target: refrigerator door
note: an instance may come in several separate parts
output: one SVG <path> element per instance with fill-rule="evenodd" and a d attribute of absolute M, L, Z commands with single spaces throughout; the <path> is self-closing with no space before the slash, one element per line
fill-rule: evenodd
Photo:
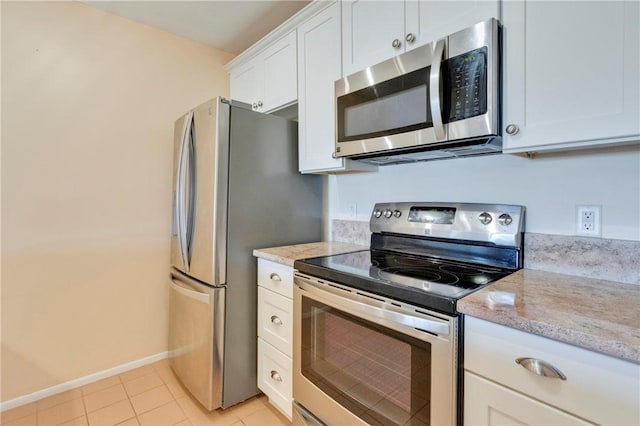
<path fill-rule="evenodd" d="M 216 286 L 226 284 L 227 208 L 229 153 L 229 133 L 230 107 L 218 97 L 199 106 L 194 109 L 194 142 L 195 154 L 193 160 L 195 171 L 195 186 L 193 190 L 195 197 L 194 209 L 192 217 L 193 231 L 189 269 L 189 275 L 201 281 Z"/>
<path fill-rule="evenodd" d="M 187 198 L 187 191 L 192 179 L 193 175 L 188 172 L 189 156 L 192 152 L 193 112 L 189 112 L 175 122 L 174 137 L 173 199 L 173 214 L 172 229 L 171 252 L 171 262 L 174 267 L 186 273 L 188 272 L 187 222 L 188 222 L 187 214 L 188 203 L 192 200 Z"/>
<path fill-rule="evenodd" d="M 199 402 L 210 411 L 221 406 L 222 396 L 222 377 L 224 334 L 225 288 L 204 285 L 173 269 L 171 274 L 169 308 L 169 358 L 171 367 L 184 385 Z"/>
<path fill-rule="evenodd" d="M 175 130 L 174 203 L 174 236 L 172 240 L 172 266 L 198 280 L 210 285 L 218 286 L 226 283 L 226 248 L 229 136 L 229 106 L 218 97 L 197 107 L 191 112 L 176 122 Z"/>

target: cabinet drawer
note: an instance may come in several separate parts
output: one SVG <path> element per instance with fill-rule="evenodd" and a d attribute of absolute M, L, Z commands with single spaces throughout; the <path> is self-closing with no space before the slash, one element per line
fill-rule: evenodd
<path fill-rule="evenodd" d="M 258 340 L 258 388 L 264 392 L 269 398 L 270 402 L 277 407 L 291 419 L 292 411 L 292 359 L 283 354 L 260 338 Z"/>
<path fill-rule="evenodd" d="M 293 268 L 289 266 L 259 258 L 258 261 L 258 285 L 268 289 L 291 299 L 293 296 Z"/>
<path fill-rule="evenodd" d="M 293 301 L 283 296 L 268 290 L 262 287 L 258 287 L 258 336 L 260 337 L 288 356 L 292 356 L 292 309 Z"/>
<path fill-rule="evenodd" d="M 465 317 L 465 350 L 464 361 L 465 369 L 546 403 L 599 424 L 640 424 L 640 388 L 639 384 L 640 365 L 563 343 L 471 317 Z M 519 365 L 515 360 L 526 357 L 544 361 L 558 369 L 566 376 L 566 380 L 539 376 Z"/>
<path fill-rule="evenodd" d="M 480 377 L 472 373 L 465 372 L 464 377 L 465 382 L 464 419 L 466 425 L 482 426 L 526 424 L 531 425 L 587 425 L 591 424 L 566 413 Z"/>

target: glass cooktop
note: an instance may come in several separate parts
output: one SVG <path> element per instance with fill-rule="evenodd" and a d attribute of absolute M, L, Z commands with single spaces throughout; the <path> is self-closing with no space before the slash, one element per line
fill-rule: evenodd
<path fill-rule="evenodd" d="M 308 259 L 295 262 L 295 267 L 300 272 L 372 293 L 416 305 L 449 313 L 456 313 L 456 301 L 461 298 L 513 272 L 509 269 L 440 259 L 431 257 L 409 255 L 377 250 L 367 250 L 356 252 Z"/>

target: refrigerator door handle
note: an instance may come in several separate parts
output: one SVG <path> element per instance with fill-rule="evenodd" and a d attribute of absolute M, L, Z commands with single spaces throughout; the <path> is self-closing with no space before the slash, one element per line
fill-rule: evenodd
<path fill-rule="evenodd" d="M 170 284 L 171 288 L 172 288 L 179 293 L 192 299 L 202 302 L 206 304 L 210 304 L 210 297 L 208 294 L 195 291 L 185 286 L 180 285 L 180 281 L 176 277 L 172 277 Z"/>
<path fill-rule="evenodd" d="M 187 260 L 190 266 L 192 257 L 195 217 L 196 211 L 195 207 L 196 185 L 196 155 L 194 139 L 195 137 L 195 121 L 193 115 L 189 125 L 187 141 L 187 155 L 185 163 L 186 167 L 187 184 L 186 203 L 185 209 L 186 213 L 186 235 L 185 239 L 186 243 L 186 254 Z"/>
<path fill-rule="evenodd" d="M 178 233 L 178 245 L 185 272 L 189 272 L 189 260 L 187 254 L 187 227 L 185 221 L 186 211 L 186 207 L 185 203 L 187 194 L 186 193 L 187 189 L 186 184 L 187 173 L 185 164 L 188 159 L 187 145 L 188 143 L 187 139 L 191 133 L 191 129 L 193 121 L 193 112 L 189 112 L 185 120 L 185 125 L 181 145 L 179 150 L 176 190 L 176 213 Z"/>

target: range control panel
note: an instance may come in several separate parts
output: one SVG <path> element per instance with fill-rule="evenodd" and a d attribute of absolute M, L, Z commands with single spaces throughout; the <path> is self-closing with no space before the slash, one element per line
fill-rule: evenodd
<path fill-rule="evenodd" d="M 463 203 L 393 202 L 395 203 L 379 203 L 374 206 L 370 221 L 370 230 L 375 233 L 390 233 L 461 240 L 486 242 L 504 246 L 517 247 L 521 246 L 521 235 L 524 231 L 524 206 L 510 205 Z"/>

